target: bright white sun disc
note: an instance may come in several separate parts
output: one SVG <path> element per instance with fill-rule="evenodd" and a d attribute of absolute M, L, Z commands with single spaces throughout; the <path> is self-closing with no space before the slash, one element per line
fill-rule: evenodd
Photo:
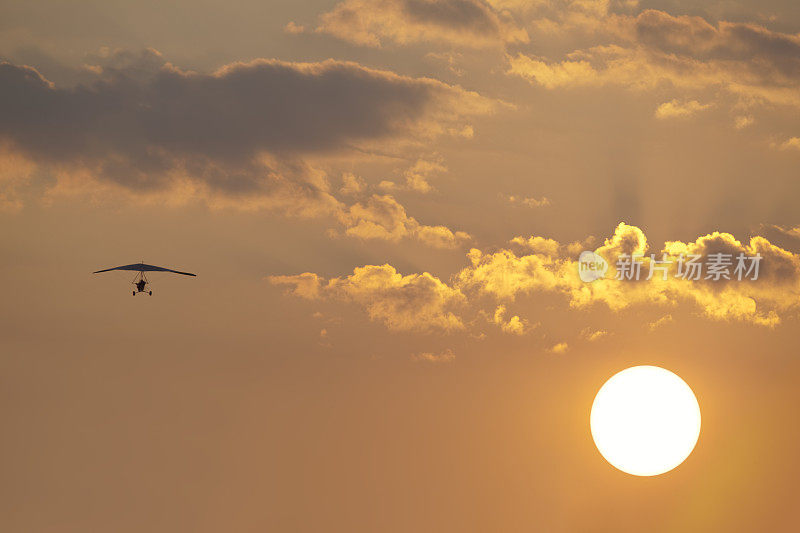
<path fill-rule="evenodd" d="M 701 422 L 700 409 L 696 398 L 690 387 L 677 375 L 665 369 L 654 366 L 636 366 L 624 370 L 611 377 L 599 390 L 592 406 L 590 422 L 592 436 L 599 451 L 610 464 L 627 473 L 640 476 L 652 476 L 668 472 L 682 463 L 693 450 L 699 437 Z"/>

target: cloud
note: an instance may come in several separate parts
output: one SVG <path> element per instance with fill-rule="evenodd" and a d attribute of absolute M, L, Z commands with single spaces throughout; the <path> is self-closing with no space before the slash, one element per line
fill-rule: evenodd
<path fill-rule="evenodd" d="M 650 248 L 644 232 L 636 226 L 620 223 L 612 234 L 595 251 L 607 260 L 612 268 L 606 278 L 587 283 L 581 281 L 577 272 L 578 243 L 566 244 L 536 236 L 527 241 L 516 239 L 511 243 L 527 251 L 520 254 L 508 248 L 485 252 L 474 248 L 468 252 L 469 264 L 445 282 L 429 273 L 402 275 L 391 265 L 369 265 L 355 269 L 351 276 L 326 280 L 313 273 L 269 277 L 273 284 L 287 286 L 293 295 L 312 300 L 331 300 L 356 303 L 365 309 L 370 318 L 396 331 L 451 332 L 475 329 L 479 316 L 486 317 L 506 334 L 522 335 L 534 327 L 516 314 L 507 319 L 508 302 L 523 306 L 532 301 L 519 298 L 546 293 L 562 295 L 568 309 L 587 309 L 600 304 L 616 313 L 629 309 L 672 309 L 682 306 L 694 309 L 709 320 L 734 321 L 775 328 L 786 317 L 796 313 L 800 305 L 800 256 L 772 244 L 765 237 L 755 236 L 744 244 L 727 233 L 714 232 L 688 242 L 667 241 L 656 257 L 671 260 L 666 279 L 656 274 L 649 279 L 650 258 L 642 259 L 642 275 L 638 281 L 615 279 L 615 266 L 621 254 L 647 254 Z M 676 277 L 679 258 L 696 254 L 705 257 L 720 253 L 761 257 L 758 280 L 736 279 L 713 281 L 704 277 L 695 281 Z M 584 330 L 580 335 L 592 342 L 606 335 L 605 330 Z M 664 318 L 657 322 L 643 325 L 653 329 L 670 319 Z"/>
<path fill-rule="evenodd" d="M 456 52 L 428 52 L 424 57 L 429 60 L 443 63 L 449 72 L 457 76 L 463 76 L 466 72 L 460 65 L 463 61 L 463 54 Z"/>
<path fill-rule="evenodd" d="M 408 190 L 424 194 L 434 191 L 433 186 L 428 182 L 434 175 L 448 171 L 447 168 L 443 163 L 442 158 L 428 159 L 419 158 L 414 164 L 403 173 L 404 182 L 400 184 L 387 180 L 382 181 L 378 187 L 385 190 Z"/>
<path fill-rule="evenodd" d="M 591 247 L 595 241 L 594 237 L 590 236 L 582 241 L 577 241 L 566 244 L 562 244 L 555 240 L 550 238 L 539 236 L 535 236 L 525 237 L 519 236 L 510 240 L 509 243 L 525 251 L 532 251 L 542 255 L 553 256 L 557 256 L 561 254 L 572 256 L 578 256 L 582 251 Z"/>
<path fill-rule="evenodd" d="M 411 168 L 407 169 L 404 174 L 405 181 L 407 189 L 422 193 L 432 192 L 433 188 L 428 181 L 436 174 L 447 172 L 447 168 L 440 158 L 435 160 L 418 159 Z"/>
<path fill-rule="evenodd" d="M 800 137 L 790 137 L 778 145 L 778 148 L 782 150 L 800 150 Z"/>
<path fill-rule="evenodd" d="M 566 352 L 569 348 L 568 343 L 566 342 L 560 342 L 550 347 L 548 351 L 554 354 L 562 354 Z"/>
<path fill-rule="evenodd" d="M 666 324 L 673 322 L 673 318 L 671 314 L 667 314 L 652 322 L 648 324 L 648 330 L 652 331 Z"/>
<path fill-rule="evenodd" d="M 793 238 L 800 239 L 800 226 L 792 228 L 783 227 L 781 226 L 773 225 L 772 228 L 776 230 L 782 234 Z"/>
<path fill-rule="evenodd" d="M 456 356 L 452 349 L 447 349 L 442 352 L 437 353 L 431 352 L 423 352 L 411 355 L 411 359 L 414 361 L 433 363 L 446 363 L 454 361 Z"/>
<path fill-rule="evenodd" d="M 306 31 L 304 26 L 296 23 L 292 21 L 289 21 L 284 28 L 284 31 L 289 34 L 300 34 Z"/>
<path fill-rule="evenodd" d="M 492 318 L 493 323 L 499 326 L 503 332 L 516 335 L 525 335 L 530 329 L 530 325 L 527 320 L 514 315 L 507 320 L 505 319 L 506 311 L 506 306 L 502 305 L 498 305 Z"/>
<path fill-rule="evenodd" d="M 400 45 L 407 45 L 420 42 L 441 43 L 471 48 L 499 47 L 507 43 L 528 42 L 528 33 L 516 25 L 508 11 L 494 8 L 491 3 L 480 0 L 345 0 L 320 17 L 320 23 L 315 30 L 361 46 L 380 47 L 388 42 Z"/>
<path fill-rule="evenodd" d="M 756 24 L 721 21 L 715 26 L 698 16 L 674 16 L 662 11 L 650 9 L 642 12 L 635 19 L 635 30 L 638 41 L 650 47 L 668 53 L 690 56 L 705 60 L 743 61 L 750 62 L 755 56 L 760 59 L 753 68 L 768 76 L 782 75 L 793 79 L 800 74 L 800 36 L 776 32 Z"/>
<path fill-rule="evenodd" d="M 674 98 L 673 100 L 660 104 L 655 111 L 655 117 L 659 119 L 686 118 L 696 114 L 698 112 L 710 108 L 710 104 L 702 104 L 695 100 L 682 102 Z"/>
<path fill-rule="evenodd" d="M 742 243 L 729 234 L 716 232 L 703 236 L 692 242 L 668 241 L 658 257 L 665 253 L 673 266 L 666 280 L 657 275 L 648 281 L 644 280 L 651 265 L 647 257 L 642 262 L 642 281 L 614 280 L 616 262 L 621 254 L 636 255 L 646 254 L 650 247 L 641 228 L 621 223 L 596 251 L 611 265 L 609 278 L 589 283 L 581 282 L 577 274 L 577 253 L 567 252 L 570 248 L 547 240 L 533 240 L 533 252 L 520 255 L 509 249 L 501 249 L 488 254 L 473 248 L 469 253 L 471 264 L 456 275 L 454 285 L 468 295 L 477 293 L 488 295 L 501 302 L 512 301 L 523 295 L 550 292 L 564 294 L 570 307 L 583 308 L 602 303 L 612 310 L 619 311 L 635 306 L 651 306 L 672 307 L 686 303 L 693 304 L 708 318 L 719 320 L 739 320 L 772 327 L 780 323 L 782 315 L 796 311 L 800 297 L 800 256 L 775 246 L 762 236 L 752 237 L 747 245 Z M 692 281 L 675 278 L 679 255 L 699 254 L 705 257 L 713 253 L 743 254 L 748 257 L 760 254 L 762 258 L 758 281 L 706 280 Z"/>
<path fill-rule="evenodd" d="M 230 64 L 210 74 L 182 70 L 166 62 L 157 52 L 150 50 L 136 56 L 123 51 L 106 58 L 93 83 L 59 89 L 31 67 L 0 63 L 0 139 L 38 164 L 93 176 L 96 180 L 141 193 L 167 190 L 185 183 L 198 190 L 251 200 L 255 196 L 298 196 L 306 198 L 327 192 L 309 164 L 309 158 L 379 143 L 419 143 L 468 125 L 464 120 L 471 115 L 490 113 L 496 103 L 468 91 L 427 78 L 412 78 L 361 66 L 357 63 L 329 60 L 316 63 L 295 63 L 266 59 Z"/>
<path fill-rule="evenodd" d="M 530 197 L 522 197 L 513 195 L 509 195 L 507 198 L 508 202 L 513 205 L 522 206 L 532 208 L 546 207 L 552 205 L 552 201 L 548 198 L 544 196 L 540 198 Z"/>
<path fill-rule="evenodd" d="M 317 161 L 353 153 L 369 153 L 381 145 L 413 154 L 436 137 L 471 126 L 464 121 L 471 116 L 494 112 L 498 103 L 474 93 L 427 78 L 412 78 L 347 62 L 329 60 L 316 63 L 296 63 L 263 59 L 227 65 L 212 73 L 186 71 L 169 64 L 155 49 L 141 52 L 104 51 L 90 60 L 98 62 L 93 82 L 60 89 L 31 67 L 0 62 L 0 159 L 16 170 L 0 177 L 0 209 L 19 209 L 32 190 L 50 198 L 84 194 L 96 201 L 116 197 L 132 197 L 136 202 L 183 203 L 199 199 L 213 208 L 270 209 L 291 216 L 330 218 L 342 226 L 345 234 L 365 239 L 412 239 L 443 248 L 454 247 L 470 238 L 466 233 L 417 222 L 392 196 L 374 196 L 362 203 L 344 204 L 329 184 L 328 173 Z M 440 161 L 417 158 L 405 174 L 408 189 L 429 191 L 428 177 L 446 168 Z M 340 194 L 350 195 L 363 191 L 363 183 L 353 176 L 345 177 Z"/>
<path fill-rule="evenodd" d="M 455 312 L 465 301 L 464 295 L 457 289 L 450 286 L 428 273 L 403 275 L 390 265 L 386 264 L 381 266 L 372 265 L 356 268 L 350 276 L 325 280 L 312 272 L 289 276 L 269 276 L 269 281 L 276 285 L 287 286 L 293 295 L 312 300 L 323 299 L 354 303 L 364 308 L 371 320 L 383 323 L 389 329 L 395 331 L 415 331 L 419 332 L 442 331 L 446 332 L 464 330 L 465 326 L 462 320 Z"/>
<path fill-rule="evenodd" d="M 581 336 L 590 342 L 594 342 L 603 338 L 609 335 L 609 332 L 605 330 L 593 330 L 590 328 L 586 328 L 581 331 Z"/>
<path fill-rule="evenodd" d="M 394 242 L 407 238 L 415 239 L 431 246 L 439 248 L 455 248 L 470 240 L 472 236 L 462 231 L 453 231 L 445 226 L 432 226 L 421 224 L 414 218 L 407 215 L 405 208 L 390 195 L 373 195 L 366 202 L 354 204 L 339 214 L 340 219 L 346 228 L 344 232 L 346 235 L 363 239 L 379 239 Z"/>
<path fill-rule="evenodd" d="M 340 194 L 351 196 L 360 193 L 365 189 L 366 185 L 363 179 L 352 173 L 347 172 L 342 174 L 342 185 L 340 189 Z"/>
<path fill-rule="evenodd" d="M 752 115 L 739 115 L 734 118 L 734 126 L 736 130 L 741 130 L 753 124 L 755 120 Z"/>
<path fill-rule="evenodd" d="M 685 92 L 720 87 L 749 105 L 760 102 L 800 107 L 800 36 L 773 31 L 756 24 L 720 21 L 716 26 L 697 16 L 674 16 L 659 10 L 647 9 L 636 15 L 629 15 L 606 12 L 598 17 L 570 17 L 550 22 L 561 31 L 591 33 L 598 44 L 572 51 L 564 59 L 556 60 L 519 53 L 509 57 L 508 74 L 519 76 L 548 89 L 584 87 L 619 86 L 638 91 L 654 89 L 668 84 Z"/>

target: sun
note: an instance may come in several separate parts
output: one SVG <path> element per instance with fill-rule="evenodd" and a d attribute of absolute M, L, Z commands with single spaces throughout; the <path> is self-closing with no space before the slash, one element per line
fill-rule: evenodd
<path fill-rule="evenodd" d="M 593 403 L 590 418 L 591 433 L 597 448 L 605 459 L 615 467 L 627 473 L 639 476 L 655 476 L 669 471 L 680 465 L 690 454 L 698 441 L 701 425 L 700 407 L 690 387 L 677 375 L 665 369 L 654 366 L 636 366 L 624 370 L 611 377 L 599 390 Z"/>

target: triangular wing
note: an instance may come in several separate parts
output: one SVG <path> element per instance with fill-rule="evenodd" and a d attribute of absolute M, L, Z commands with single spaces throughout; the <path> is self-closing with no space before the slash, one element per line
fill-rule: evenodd
<path fill-rule="evenodd" d="M 102 270 L 95 271 L 94 273 L 99 273 L 117 270 L 140 271 L 140 272 L 149 271 L 157 271 L 170 272 L 183 275 L 192 276 L 196 276 L 196 274 L 174 270 L 162 267 L 140 263 L 125 265 Z"/>

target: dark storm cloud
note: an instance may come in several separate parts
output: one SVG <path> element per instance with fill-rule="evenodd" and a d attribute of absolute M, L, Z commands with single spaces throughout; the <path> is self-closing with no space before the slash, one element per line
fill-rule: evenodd
<path fill-rule="evenodd" d="M 480 96 L 430 79 L 414 79 L 345 62 L 297 63 L 267 60 L 231 64 L 212 74 L 183 71 L 166 63 L 156 51 L 138 54 L 122 53 L 108 57 L 92 83 L 66 88 L 56 87 L 31 67 L 0 63 L 0 136 L 37 161 L 79 163 L 125 185 L 136 188 L 157 186 L 165 179 L 163 174 L 179 165 L 195 178 L 214 186 L 241 190 L 253 185 L 265 171 L 252 165 L 263 152 L 284 163 L 301 160 L 303 155 L 330 152 L 359 142 L 429 134 L 433 123 L 452 121 L 486 103 Z"/>

